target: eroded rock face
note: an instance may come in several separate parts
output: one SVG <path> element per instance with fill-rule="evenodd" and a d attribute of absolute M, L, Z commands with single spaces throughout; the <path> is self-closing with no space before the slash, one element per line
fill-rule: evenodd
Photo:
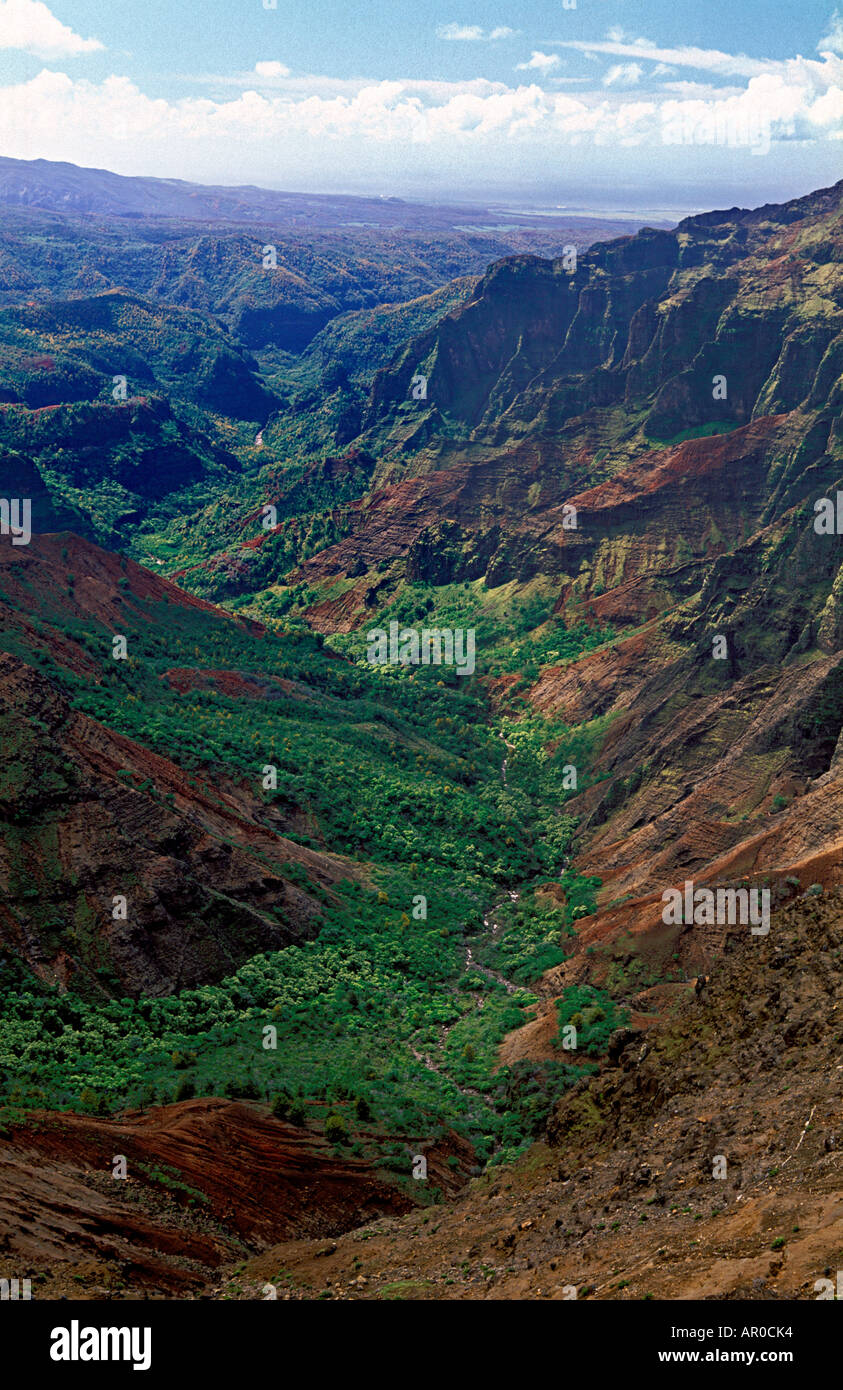
<path fill-rule="evenodd" d="M 562 263 L 521 256 L 490 268 L 471 300 L 407 347 L 403 355 L 375 378 L 365 429 L 379 428 L 385 444 L 400 440 L 414 370 L 426 372 L 428 408 L 449 423 L 445 432 L 450 438 L 514 437 L 526 425 L 547 432 L 593 408 L 619 402 L 646 412 L 646 433 L 658 440 L 702 425 L 731 425 L 796 407 L 810 396 L 819 372 L 829 375 L 828 354 L 840 333 L 838 245 L 841 185 L 760 215 L 736 212 L 715 225 L 704 217 L 686 219 L 674 233 L 649 232 L 590 248 L 570 274 Z M 712 375 L 728 378 L 725 396 L 712 391 Z"/>
<path fill-rule="evenodd" d="M 0 719 L 6 747 L 15 746 L 16 762 L 3 779 L 0 814 L 8 826 L 0 850 L 0 876 L 4 905 L 0 927 L 0 941 L 47 981 L 68 984 L 102 969 L 118 979 L 124 993 L 161 995 L 223 977 L 252 955 L 316 935 L 321 912 L 320 903 L 286 878 L 283 866 L 295 861 L 323 885 L 342 876 L 341 865 L 292 843 L 261 823 L 262 806 L 242 790 L 192 786 L 181 768 L 73 710 L 45 679 L 11 657 L 0 655 Z M 47 749 L 61 749 L 61 761 L 45 769 L 45 736 Z M 128 900 L 122 917 L 116 901 L 120 894 Z"/>

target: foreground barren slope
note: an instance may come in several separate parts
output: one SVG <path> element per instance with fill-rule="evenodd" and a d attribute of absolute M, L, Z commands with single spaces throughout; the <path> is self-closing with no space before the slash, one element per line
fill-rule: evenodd
<path fill-rule="evenodd" d="M 604 1066 L 560 1100 L 543 1141 L 512 1169 L 492 1170 L 460 1190 L 465 1152 L 452 1140 L 431 1154 L 430 1180 L 450 1185 L 447 1204 L 418 1209 L 358 1160 L 336 1158 L 305 1129 L 270 1119 L 261 1107 L 218 1100 L 195 1101 L 104 1121 L 72 1115 L 40 1115 L 0 1136 L 0 1273 L 30 1270 L 41 1296 L 125 1297 L 130 1292 L 261 1299 L 271 1282 L 281 1298 L 567 1298 L 775 1299 L 816 1297 L 815 1281 L 834 1274 L 843 1259 L 840 994 L 843 983 L 843 894 L 802 897 L 775 914 L 768 939 L 733 932 L 709 977 L 675 993 L 660 1022 L 618 1030 Z M 114 1154 L 127 1157 L 128 1180 L 111 1177 Z"/>

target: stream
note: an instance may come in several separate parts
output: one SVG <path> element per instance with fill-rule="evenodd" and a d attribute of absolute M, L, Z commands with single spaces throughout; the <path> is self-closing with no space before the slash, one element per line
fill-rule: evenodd
<path fill-rule="evenodd" d="M 475 1088 L 459 1084 L 446 1070 L 427 1053 L 422 1053 L 410 1044 L 409 1049 L 414 1058 L 427 1068 L 446 1079 L 464 1095 L 485 1099 L 484 1094 Z M 465 944 L 465 966 L 500 984 L 510 996 L 519 988 L 501 973 L 481 964 L 474 959 L 471 945 Z M 457 1023 L 461 1022 L 464 1016 L 460 1016 L 454 1023 L 440 1026 L 439 1047 L 443 1055 L 450 1034 Z M 497 908 L 503 905 L 506 899 L 501 899 L 483 918 L 484 927 L 491 928 L 493 938 L 500 928 L 493 918 Z M 508 900 L 516 904 L 521 894 L 511 889 L 507 894 Z M 476 1011 L 481 1012 L 484 1006 L 484 999 L 480 995 L 475 1001 Z M 448 991 L 456 994 L 455 990 Z"/>
<path fill-rule="evenodd" d="M 507 785 L 507 772 L 506 774 L 508 760 L 506 755 L 504 755 L 501 768 L 501 773 L 503 785 Z M 504 742 L 507 749 L 514 750 L 516 746 L 507 740 L 502 732 L 500 732 L 499 736 Z"/>
<path fill-rule="evenodd" d="M 474 959 L 472 947 L 466 943 L 465 952 L 465 966 L 467 970 L 473 970 L 502 986 L 508 995 L 513 995 L 518 987 L 500 972 L 484 965 Z M 473 1088 L 458 1085 L 428 1053 L 421 1053 L 410 1044 L 410 1050 L 415 1059 L 431 1070 L 451 1081 L 464 1095 L 473 1095 L 482 1097 L 482 1093 Z M 494 920 L 495 911 L 507 900 L 502 899 L 483 917 L 483 924 L 487 929 L 491 928 L 492 936 L 498 932 L 499 926 Z M 452 1024 L 442 1027 L 439 1042 L 440 1048 L 443 1052 L 449 1035 L 452 1030 L 461 1019 Z M 507 755 L 504 754 L 501 767 L 501 776 L 503 785 L 507 784 Z M 508 750 L 514 750 L 516 746 L 507 739 L 502 731 L 499 736 Z M 511 902 L 516 903 L 520 896 L 518 892 L 510 890 L 507 896 Z M 479 1013 L 484 1008 L 484 998 L 478 997 L 476 1001 L 476 1008 Z M 261 439 L 262 431 L 255 440 L 257 444 Z"/>

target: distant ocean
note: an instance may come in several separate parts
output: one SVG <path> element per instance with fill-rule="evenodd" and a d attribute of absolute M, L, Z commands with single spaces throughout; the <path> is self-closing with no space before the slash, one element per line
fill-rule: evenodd
<path fill-rule="evenodd" d="M 615 219 L 634 221 L 638 223 L 651 221 L 676 223 L 684 218 L 709 210 L 703 206 L 696 207 L 668 208 L 593 207 L 565 204 L 542 206 L 524 206 L 516 204 L 507 204 L 496 201 L 487 205 L 490 211 L 498 211 L 525 217 L 561 217 L 566 216 L 589 217 L 608 220 Z"/>

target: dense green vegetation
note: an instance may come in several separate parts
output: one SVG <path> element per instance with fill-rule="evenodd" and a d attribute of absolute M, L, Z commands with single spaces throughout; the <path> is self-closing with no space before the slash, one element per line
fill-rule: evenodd
<path fill-rule="evenodd" d="M 160 304 L 117 289 L 101 294 L 45 305 L 34 305 L 0 311 L 0 365 L 6 398 L 35 408 L 84 400 L 114 401 L 115 377 L 126 379 L 115 388 L 127 397 L 157 393 L 198 404 L 218 415 L 262 421 L 275 404 L 275 398 L 255 374 L 256 362 L 207 315 Z"/>
<path fill-rule="evenodd" d="M 585 985 L 572 987 L 556 1004 L 561 1032 L 556 1044 L 564 1046 L 566 1026 L 576 1030 L 576 1050 L 589 1056 L 596 1056 L 605 1051 L 611 1033 L 619 1026 L 628 1021 L 628 1010 L 619 1009 L 606 991 Z"/>
<path fill-rule="evenodd" d="M 243 1095 L 272 1102 L 324 1130 L 328 1116 L 341 1117 L 351 1148 L 406 1173 L 406 1145 L 434 1138 L 450 1125 L 472 1138 L 480 1161 L 510 1157 L 539 1131 L 554 1094 L 590 1063 L 575 1053 L 536 1067 L 496 1070 L 498 1043 L 530 1015 L 530 982 L 563 959 L 572 922 L 593 908 L 595 882 L 564 867 L 575 822 L 565 811 L 561 768 L 573 750 L 581 758 L 589 740 L 548 721 L 495 718 L 480 678 L 461 680 L 450 670 L 381 669 L 339 657 L 302 625 L 261 632 L 249 624 L 196 609 L 138 599 L 127 579 L 120 584 L 121 627 L 128 640 L 128 660 L 111 661 L 111 630 L 71 616 L 62 592 L 43 602 L 26 644 L 12 627 L 0 635 L 0 646 L 37 664 L 68 693 L 75 708 L 179 763 L 199 786 L 212 789 L 218 778 L 247 787 L 267 803 L 298 807 L 309 832 L 285 830 L 286 837 L 367 863 L 365 883 L 346 882 L 336 894 L 321 893 L 325 920 L 317 940 L 255 958 L 223 982 L 166 999 L 128 999 L 104 965 L 95 992 L 55 994 L 7 957 L 0 978 L 4 1024 L 0 1067 L 6 1116 L 41 1106 L 109 1110 L 207 1094 Z M 64 785 L 72 795 L 73 771 L 57 757 L 27 762 L 20 833 L 34 833 L 27 809 Z M 65 669 L 49 651 L 56 635 L 85 651 L 99 669 L 96 681 Z M 541 616 L 539 607 L 514 604 L 510 619 L 486 630 L 492 644 Z M 222 693 L 213 672 L 238 672 L 244 696 Z M 558 639 L 569 655 L 594 635 L 559 630 Z M 184 694 L 166 676 L 173 669 L 196 674 Z M 153 799 L 161 793 L 126 770 L 121 776 Z M 262 769 L 277 767 L 277 791 L 263 789 Z M 457 614 L 463 591 L 442 596 L 448 613 Z M 302 869 L 288 865 L 290 876 L 314 891 Z M 263 1047 L 267 1025 L 277 1029 L 276 1047 Z M 46 873 L 54 850 L 44 839 Z"/>
<path fill-rule="evenodd" d="M 299 836 L 302 841 L 386 863 L 432 862 L 484 872 L 502 886 L 559 869 L 573 823 L 557 810 L 557 774 L 564 750 L 542 763 L 535 748 L 519 754 L 524 787 L 517 776 L 504 786 L 500 773 L 502 749 L 479 684 L 459 680 L 450 669 L 447 686 L 433 671 L 384 671 L 319 656 L 322 638 L 300 630 L 258 638 L 202 612 L 169 605 L 164 613 L 129 596 L 123 601 L 130 659 L 109 664 L 99 685 L 68 674 L 63 680 L 78 708 L 194 771 L 222 769 L 260 789 L 262 768 L 269 763 L 278 768 L 279 796 L 304 808 L 320 830 L 319 837 Z M 197 666 L 236 670 L 258 681 L 257 694 L 243 701 L 223 694 L 211 684 L 183 695 L 163 677 L 168 668 Z M 77 637 L 91 654 L 109 655 L 111 638 L 93 636 L 87 624 L 62 623 L 63 634 Z M 277 685 L 278 678 L 302 682 L 302 690 L 289 693 Z"/>
<path fill-rule="evenodd" d="M 273 1101 L 282 1096 L 311 1123 L 323 1127 L 327 1114 L 340 1112 L 359 1151 L 384 1158 L 387 1141 L 432 1142 L 450 1125 L 474 1140 L 480 1160 L 510 1156 L 533 1135 L 540 1120 L 535 1093 L 544 1068 L 493 1071 L 497 1044 L 506 1031 L 522 1022 L 533 997 L 521 990 L 509 996 L 503 986 L 482 976 L 463 978 L 466 913 L 476 909 L 482 886 L 449 874 L 426 879 L 428 920 L 415 922 L 408 915 L 414 883 L 394 875 L 376 892 L 349 883 L 339 906 L 328 908 L 320 940 L 254 959 L 221 985 L 186 991 L 171 999 L 117 999 L 96 1006 L 71 993 L 58 995 L 6 961 L 2 976 L 4 1029 L 0 1049 L 7 1119 L 38 1103 L 105 1113 L 115 1107 L 147 1105 L 209 1093 Z M 558 1085 L 582 1073 L 575 1053 L 551 1070 Z M 512 947 L 526 963 L 531 943 L 524 939 Z M 398 1143 L 398 1169 L 406 1172 L 406 1150 Z M 557 914 L 555 937 L 560 936 L 561 914 Z"/>

